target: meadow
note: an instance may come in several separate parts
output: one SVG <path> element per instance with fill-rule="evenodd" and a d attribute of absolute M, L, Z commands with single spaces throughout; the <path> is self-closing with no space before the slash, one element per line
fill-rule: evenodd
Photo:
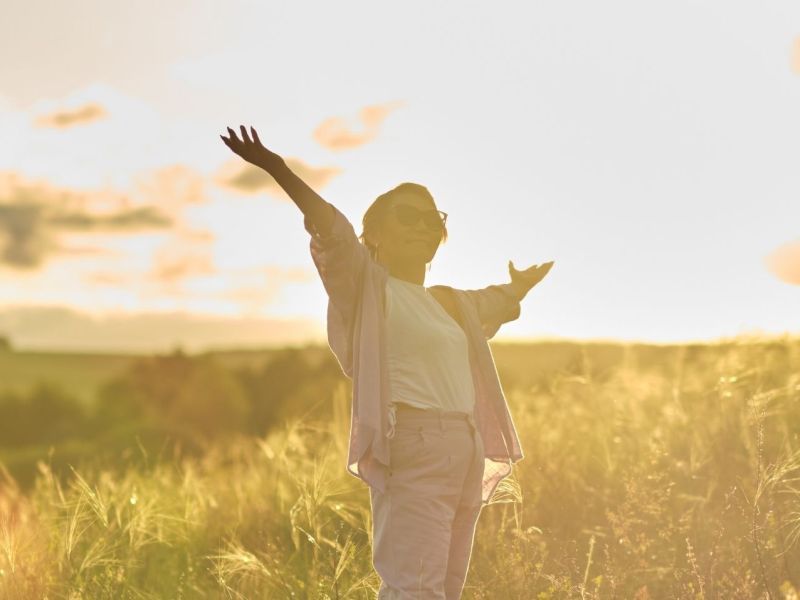
<path fill-rule="evenodd" d="M 37 355 L 10 351 L 0 358 L 0 599 L 104 599 L 220 598 L 374 599 L 380 581 L 371 566 L 369 489 L 344 471 L 350 412 L 350 385 L 325 347 L 269 351 L 117 357 Z M 665 346 L 577 343 L 491 344 L 525 456 L 481 513 L 464 599 L 797 599 L 800 586 L 800 338 L 741 337 L 707 344 Z"/>

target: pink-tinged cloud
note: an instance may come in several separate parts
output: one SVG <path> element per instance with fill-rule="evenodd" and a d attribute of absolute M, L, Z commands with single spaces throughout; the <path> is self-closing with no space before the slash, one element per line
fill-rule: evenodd
<path fill-rule="evenodd" d="M 180 227 L 171 231 L 165 242 L 158 246 L 155 250 L 147 270 L 110 271 L 105 269 L 90 272 L 82 278 L 88 284 L 113 287 L 124 287 L 140 289 L 155 285 L 162 291 L 173 297 L 182 295 L 181 283 L 185 280 L 194 277 L 215 276 L 221 274 L 214 265 L 213 254 L 213 244 L 216 238 L 211 232 Z"/>
<path fill-rule="evenodd" d="M 257 313 L 276 299 L 288 284 L 303 283 L 316 279 L 316 272 L 309 268 L 285 268 L 274 265 L 267 265 L 252 272 L 242 273 L 243 277 L 238 282 L 233 280 L 231 288 L 222 295 L 223 299 L 236 302 L 245 314 L 252 314 Z"/>
<path fill-rule="evenodd" d="M 206 306 L 224 307 L 226 311 L 245 316 L 263 316 L 266 308 L 280 297 L 289 285 L 306 283 L 316 279 L 316 272 L 311 268 L 287 268 L 272 264 L 254 268 L 216 268 L 209 254 L 203 254 L 201 248 L 181 248 L 176 244 L 169 248 L 163 248 L 156 256 L 149 270 L 145 272 L 119 271 L 104 270 L 91 272 L 82 278 L 83 283 L 102 289 L 134 290 L 152 300 L 165 301 L 171 305 L 190 307 L 196 302 Z"/>
<path fill-rule="evenodd" d="M 212 249 L 213 236 L 194 236 L 190 234 L 182 233 L 158 249 L 154 255 L 152 269 L 147 277 L 152 281 L 170 286 L 178 283 L 182 280 L 192 277 L 211 275 L 215 275 L 217 271 L 214 265 Z"/>
<path fill-rule="evenodd" d="M 103 271 L 99 271 L 88 274 L 84 279 L 88 283 L 94 285 L 118 287 L 130 284 L 132 279 L 130 275 L 116 271 L 111 272 Z"/>
<path fill-rule="evenodd" d="M 197 204 L 207 201 L 204 188 L 205 181 L 203 176 L 189 167 L 179 164 L 173 164 L 141 175 L 135 179 L 135 193 L 146 205 L 156 205 L 164 212 L 171 215 L 177 215 L 185 206 Z"/>
<path fill-rule="evenodd" d="M 793 71 L 800 76 L 800 35 L 794 41 L 792 48 L 792 54 L 791 58 Z"/>
<path fill-rule="evenodd" d="M 216 180 L 218 185 L 237 192 L 250 195 L 260 193 L 266 193 L 284 200 L 291 201 L 271 175 L 261 169 L 243 161 L 237 159 L 228 162 L 221 168 Z M 316 190 L 323 188 L 334 177 L 343 171 L 337 167 L 312 167 L 298 159 L 290 158 L 285 160 L 290 169 L 311 187 Z"/>
<path fill-rule="evenodd" d="M 784 243 L 777 248 L 765 258 L 766 265 L 770 272 L 782 281 L 795 285 L 800 285 L 800 240 Z"/>
<path fill-rule="evenodd" d="M 182 291 L 181 285 L 185 280 L 193 277 L 214 276 L 220 275 L 214 267 L 213 262 L 209 257 L 188 253 L 183 254 L 169 254 L 165 256 L 156 256 L 148 272 L 109 271 L 105 270 L 91 272 L 81 278 L 87 284 L 112 288 L 125 288 L 141 290 L 157 290 L 157 294 L 161 297 L 167 297 L 173 300 L 186 298 L 187 294 Z"/>
<path fill-rule="evenodd" d="M 35 120 L 35 125 L 39 127 L 54 128 L 61 129 L 79 125 L 85 125 L 106 118 L 108 115 L 107 111 L 101 105 L 95 104 L 87 104 L 83 106 L 72 110 L 59 111 L 46 115 L 42 115 Z"/>
<path fill-rule="evenodd" d="M 390 113 L 402 106 L 402 102 L 397 101 L 380 105 L 374 105 L 363 107 L 359 113 L 359 125 L 360 131 L 354 131 L 346 119 L 339 117 L 332 117 L 322 122 L 313 133 L 314 139 L 323 147 L 333 150 L 341 150 L 355 148 L 372 141 L 377 135 L 381 126 Z"/>

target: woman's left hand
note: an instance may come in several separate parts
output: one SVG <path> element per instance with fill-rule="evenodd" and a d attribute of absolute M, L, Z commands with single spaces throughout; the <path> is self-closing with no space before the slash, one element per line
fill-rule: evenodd
<path fill-rule="evenodd" d="M 534 286 L 540 282 L 547 274 L 554 263 L 554 261 L 543 263 L 539 265 L 535 265 L 523 270 L 518 270 L 514 267 L 513 261 L 509 260 L 508 266 L 512 284 L 517 292 L 520 299 Z"/>

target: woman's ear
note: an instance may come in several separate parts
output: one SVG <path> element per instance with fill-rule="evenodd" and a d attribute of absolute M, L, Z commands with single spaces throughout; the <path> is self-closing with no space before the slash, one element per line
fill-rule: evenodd
<path fill-rule="evenodd" d="M 374 248 L 377 248 L 379 241 L 379 237 L 374 231 L 364 232 L 364 240 L 367 246 Z"/>
<path fill-rule="evenodd" d="M 377 248 L 382 240 L 384 228 L 384 225 L 381 219 L 377 219 L 372 225 L 372 226 L 368 232 L 365 232 L 365 238 L 368 242 L 372 246 Z"/>

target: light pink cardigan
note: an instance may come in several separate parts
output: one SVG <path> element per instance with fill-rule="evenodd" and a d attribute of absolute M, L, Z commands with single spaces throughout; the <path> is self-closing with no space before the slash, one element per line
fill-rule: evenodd
<path fill-rule="evenodd" d="M 349 451 L 346 468 L 351 474 L 384 492 L 388 474 L 390 423 L 389 407 L 390 393 L 387 372 L 386 332 L 383 309 L 388 270 L 370 256 L 368 249 L 357 239 L 352 223 L 334 206 L 334 219 L 329 235 L 321 236 L 307 218 L 303 224 L 311 236 L 310 251 L 328 296 L 327 323 L 328 342 L 343 371 L 353 382 Z M 505 399 L 487 340 L 495 335 L 501 324 L 519 318 L 520 304 L 509 283 L 476 290 L 449 289 L 454 293 L 468 340 L 471 370 L 475 389 L 474 420 L 481 435 L 486 454 L 482 490 L 482 503 L 488 503 L 499 482 L 511 473 L 511 465 L 523 458 L 519 440 Z"/>

